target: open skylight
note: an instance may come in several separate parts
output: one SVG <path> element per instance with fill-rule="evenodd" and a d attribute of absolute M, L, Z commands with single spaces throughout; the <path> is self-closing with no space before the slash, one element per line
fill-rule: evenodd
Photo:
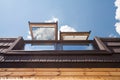
<path fill-rule="evenodd" d="M 60 35 L 60 40 L 87 40 L 90 34 L 90 30 L 89 32 L 61 32 Z"/>
<path fill-rule="evenodd" d="M 57 40 L 57 22 L 53 23 L 35 23 L 31 22 L 33 23 L 29 22 L 30 32 L 31 32 L 32 40 Z"/>
<path fill-rule="evenodd" d="M 51 27 L 52 28 L 46 27 L 32 27 L 33 37 L 34 40 L 55 40 L 55 29 Z"/>
<path fill-rule="evenodd" d="M 63 36 L 63 40 L 86 40 L 87 38 L 87 36 Z"/>

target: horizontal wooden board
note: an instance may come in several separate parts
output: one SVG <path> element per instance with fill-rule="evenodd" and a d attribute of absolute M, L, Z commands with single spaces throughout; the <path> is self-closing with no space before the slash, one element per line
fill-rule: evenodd
<path fill-rule="evenodd" d="M 69 80 L 67 79 L 72 80 L 120 80 L 120 68 L 0 68 L 0 80 L 17 80 L 15 79 L 20 80 L 52 80 L 50 79 L 55 80 Z"/>

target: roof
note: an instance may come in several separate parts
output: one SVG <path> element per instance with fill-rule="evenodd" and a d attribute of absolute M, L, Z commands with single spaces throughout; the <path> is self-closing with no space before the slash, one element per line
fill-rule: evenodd
<path fill-rule="evenodd" d="M 19 38 L 0 38 L 0 62 L 1 68 L 17 68 L 15 67 L 24 68 L 46 68 L 96 68 L 94 67 L 99 68 L 119 68 L 120 66 L 120 38 L 105 38 L 95 37 L 95 39 L 93 40 L 77 40 L 79 41 L 73 40 L 63 40 L 58 41 L 54 40 L 54 41 L 29 40 L 25 40 L 21 37 L 17 37 Z M 30 50 L 26 51 L 24 49 L 24 45 L 28 43 L 31 44 L 45 43 L 46 44 L 56 44 L 56 46 L 55 50 L 42 50 L 35 51 L 37 50 L 29 51 Z M 60 44 L 74 44 L 76 45 L 81 44 L 86 45 L 90 43 L 93 44 L 95 48 L 96 49 L 90 50 L 62 50 L 61 46 L 63 46 Z"/>

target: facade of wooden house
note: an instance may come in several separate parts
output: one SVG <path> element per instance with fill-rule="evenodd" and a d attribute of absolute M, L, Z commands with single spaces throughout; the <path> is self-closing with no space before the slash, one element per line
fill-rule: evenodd
<path fill-rule="evenodd" d="M 32 40 L 25 40 L 21 37 L 15 38 L 0 38 L 0 79 L 27 79 L 31 80 L 35 79 L 42 80 L 61 80 L 65 79 L 78 80 L 84 79 L 82 80 L 119 80 L 120 78 L 120 38 L 110 38 L 96 37 L 92 40 L 88 40 L 91 31 L 85 32 L 60 32 L 60 38 L 58 41 L 58 31 L 57 26 L 58 28 L 57 22 L 55 23 L 39 23 L 29 22 L 30 29 L 32 38 Z M 40 30 L 44 32 L 44 34 L 40 35 L 39 32 Z M 53 36 L 45 36 L 49 34 Z"/>

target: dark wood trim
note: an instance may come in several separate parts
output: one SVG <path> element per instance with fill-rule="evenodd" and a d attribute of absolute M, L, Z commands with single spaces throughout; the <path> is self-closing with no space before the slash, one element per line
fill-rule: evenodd
<path fill-rule="evenodd" d="M 120 42 L 106 42 L 106 45 L 109 47 L 120 47 Z"/>
<path fill-rule="evenodd" d="M 0 40 L 16 40 L 16 38 L 0 38 Z"/>
<path fill-rule="evenodd" d="M 58 35 L 59 37 L 58 32 L 58 22 L 56 22 L 56 26 L 55 30 L 56 28 L 55 33 L 55 39 L 57 42 L 58 38 Z"/>
<path fill-rule="evenodd" d="M 88 43 L 92 43 L 94 41 L 92 40 L 82 40 L 78 41 L 74 40 L 56 40 L 58 41 L 54 40 L 46 40 L 48 41 L 42 40 L 24 40 L 25 43 L 39 43 L 37 44 L 42 43 L 44 44 L 45 42 L 46 44 L 49 43 L 47 44 L 52 43 L 64 43 L 75 44 L 79 44 L 84 43 L 82 44 Z"/>
<path fill-rule="evenodd" d="M 9 48 L 9 46 L 0 46 L 0 48 L 5 48 L 3 49 L 8 48 Z"/>
<path fill-rule="evenodd" d="M 91 31 L 89 31 L 89 35 L 87 37 L 87 41 L 91 33 Z"/>
<path fill-rule="evenodd" d="M 95 37 L 95 40 L 100 50 L 105 50 L 109 52 L 110 53 L 112 53 L 110 49 L 101 41 L 99 37 Z"/>
<path fill-rule="evenodd" d="M 103 50 L 71 50 L 73 51 L 69 50 L 47 50 L 39 51 L 41 50 L 36 51 L 32 51 L 18 50 L 12 50 L 8 52 L 5 54 L 14 55 L 20 55 L 24 54 L 25 55 L 52 55 L 50 56 L 55 55 L 104 55 L 102 54 L 107 55 L 108 54 L 109 56 L 109 53 L 107 51 Z"/>
<path fill-rule="evenodd" d="M 53 62 L 49 63 L 45 62 L 47 63 L 42 62 L 44 63 L 40 62 L 0 62 L 0 66 L 1 64 L 0 68 L 120 68 L 120 62 L 115 62 L 117 63 L 113 62 L 100 62 L 102 63 L 98 62 L 81 62 L 77 63 L 73 62 L 65 62 L 61 63 L 63 62 L 59 63 L 61 62 L 57 63 L 59 62 Z"/>
<path fill-rule="evenodd" d="M 16 41 L 14 40 L 16 39 L 11 40 L 13 39 L 9 40 L 0 40 L 0 43 L 3 42 L 7 43 L 12 42 Z"/>
<path fill-rule="evenodd" d="M 16 48 L 20 49 L 17 47 L 20 47 L 16 44 L 19 44 L 22 40 L 23 41 L 23 39 L 22 37 L 18 37 L 7 50 L 7 52 L 12 50 L 12 49 Z M 22 43 L 20 44 L 25 44 L 22 42 Z"/>
<path fill-rule="evenodd" d="M 120 38 L 100 38 L 102 41 L 107 42 L 120 42 Z"/>

